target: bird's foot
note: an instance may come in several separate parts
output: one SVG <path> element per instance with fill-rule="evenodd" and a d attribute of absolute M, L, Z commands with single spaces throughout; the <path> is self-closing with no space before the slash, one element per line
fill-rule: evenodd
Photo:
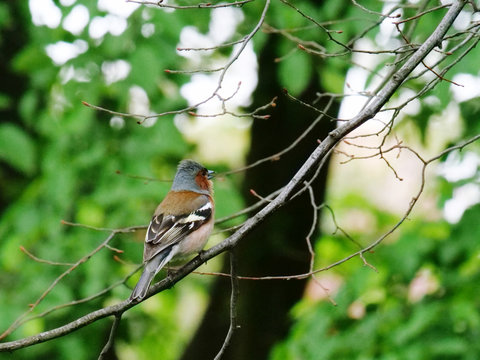
<path fill-rule="evenodd" d="M 200 250 L 198 253 L 198 255 L 201 261 L 205 263 L 206 264 L 207 262 L 205 256 L 206 251 L 204 250 Z"/>
<path fill-rule="evenodd" d="M 167 277 L 171 278 L 175 277 L 175 275 L 180 271 L 178 270 L 182 267 L 174 266 L 170 266 L 166 268 L 167 272 Z"/>

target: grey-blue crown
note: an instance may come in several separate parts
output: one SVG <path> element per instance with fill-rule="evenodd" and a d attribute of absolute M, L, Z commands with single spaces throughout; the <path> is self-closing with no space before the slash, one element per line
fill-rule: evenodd
<path fill-rule="evenodd" d="M 171 190 L 176 191 L 190 190 L 195 192 L 208 194 L 208 191 L 200 188 L 196 182 L 195 178 L 199 172 L 203 170 L 208 172 L 209 175 L 211 173 L 203 166 L 197 162 L 189 159 L 183 160 L 179 163 L 175 177 L 172 186 Z"/>

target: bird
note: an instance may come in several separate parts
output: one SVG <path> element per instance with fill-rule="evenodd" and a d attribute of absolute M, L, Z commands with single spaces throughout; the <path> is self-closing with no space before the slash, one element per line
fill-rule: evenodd
<path fill-rule="evenodd" d="M 170 190 L 156 209 L 147 229 L 144 244 L 143 260 L 144 269 L 140 278 L 129 298 L 130 302 L 139 302 L 144 299 L 155 275 L 170 261 L 174 258 L 181 258 L 196 253 L 200 253 L 204 248 L 214 226 L 214 215 L 215 205 L 213 197 L 213 184 L 211 180 L 215 172 L 207 169 L 197 162 L 188 159 L 180 162 Z"/>

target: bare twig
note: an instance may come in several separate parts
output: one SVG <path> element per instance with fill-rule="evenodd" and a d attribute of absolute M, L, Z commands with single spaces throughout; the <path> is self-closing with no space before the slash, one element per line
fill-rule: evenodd
<path fill-rule="evenodd" d="M 312 273 L 311 277 L 312 281 L 316 283 L 325 293 L 327 297 L 332 304 L 336 306 L 337 305 L 333 298 L 331 297 L 328 289 L 324 287 L 313 272 L 314 268 L 315 258 L 315 252 L 312 245 L 312 241 L 311 237 L 312 237 L 318 224 L 318 212 L 321 207 L 316 204 L 314 192 L 311 186 L 304 182 L 307 187 L 313 211 L 313 216 L 312 224 L 306 238 L 307 247 L 310 255 L 309 273 Z"/>
<path fill-rule="evenodd" d="M 174 180 L 170 179 L 161 179 L 144 176 L 128 174 L 124 173 L 119 170 L 116 170 L 115 173 L 129 178 L 143 180 L 144 180 L 146 185 L 147 184 L 150 182 L 171 182 Z"/>
<path fill-rule="evenodd" d="M 116 234 L 130 232 L 134 231 L 139 227 L 127 227 L 129 228 L 118 229 L 112 230 L 109 236 L 99 245 L 89 253 L 74 263 L 66 270 L 54 280 L 44 292 L 38 297 L 36 301 L 29 305 L 29 309 L 22 314 L 0 335 L 0 339 L 3 339 L 20 326 L 20 324 L 24 323 L 25 318 L 37 307 L 54 288 L 61 280 L 72 272 L 78 267 L 82 264 L 86 262 L 93 256 L 101 250 L 106 247 Z M 106 230 L 97 228 L 87 227 L 96 230 Z M 67 223 L 70 225 L 73 223 Z"/>
<path fill-rule="evenodd" d="M 255 210 L 269 202 L 273 198 L 280 193 L 283 189 L 284 188 L 280 188 L 262 199 L 254 204 L 235 213 L 218 219 L 216 219 L 215 224 L 219 224 L 233 219 L 238 217 L 249 213 Z"/>
<path fill-rule="evenodd" d="M 183 48 L 179 47 L 178 46 L 177 51 L 207 51 L 216 50 L 220 48 L 233 46 L 234 45 L 241 43 L 245 41 L 245 37 L 242 38 L 242 39 L 235 41 L 218 45 L 210 47 L 198 48 Z"/>
<path fill-rule="evenodd" d="M 107 342 L 99 355 L 98 360 L 102 360 L 107 358 L 107 355 L 114 343 L 115 336 L 118 328 L 120 324 L 121 318 L 123 313 L 121 312 L 117 314 L 115 314 L 113 323 L 111 329 Z"/>
<path fill-rule="evenodd" d="M 179 110 L 166 111 L 161 113 L 147 115 L 116 112 L 105 108 L 82 101 L 84 105 L 99 111 L 106 112 L 110 114 L 122 117 L 129 117 L 140 118 L 137 123 L 141 124 L 148 119 L 160 117 L 167 115 L 174 115 L 192 112 L 199 107 L 207 103 L 214 98 L 219 98 L 223 103 L 225 100 L 219 93 L 222 88 L 223 81 L 227 72 L 230 68 L 238 59 L 245 49 L 247 45 L 261 27 L 265 19 L 271 0 L 266 0 L 263 10 L 257 23 L 251 32 L 244 37 L 240 47 L 223 67 L 214 70 L 220 72 L 216 88 L 212 93 L 198 103 Z M 236 6 L 252 1 L 253 0 L 247 0 L 228 4 L 220 4 L 215 6 L 208 3 L 199 7 L 206 7 L 211 8 L 215 7 Z M 171 5 L 163 4 L 160 2 L 143 2 L 141 1 L 137 3 L 167 7 L 175 6 L 177 5 Z M 129 0 L 132 2 L 138 2 L 134 0 Z M 174 72 L 171 70 L 167 70 L 167 72 Z"/>
<path fill-rule="evenodd" d="M 38 314 L 27 317 L 23 319 L 17 324 L 17 328 L 25 323 L 35 319 L 42 318 L 58 310 L 88 302 L 92 300 L 96 299 L 106 294 L 118 286 L 126 284 L 127 280 L 140 269 L 144 264 L 137 266 L 126 276 L 122 279 L 114 283 L 100 291 L 87 297 L 62 304 L 52 307 Z"/>
<path fill-rule="evenodd" d="M 396 25 L 397 25 L 417 19 L 428 13 L 436 11 L 440 9 L 446 8 L 450 6 L 452 4 L 444 4 L 429 9 L 421 12 L 412 17 L 394 22 L 392 23 Z"/>
<path fill-rule="evenodd" d="M 223 344 L 220 350 L 216 356 L 215 356 L 214 360 L 220 360 L 228 346 L 230 345 L 231 339 L 234 333 L 238 327 L 237 322 L 237 301 L 239 294 L 239 287 L 237 273 L 237 262 L 235 253 L 235 249 L 230 250 L 230 267 L 231 287 L 232 287 L 230 303 L 230 324 L 229 329 Z"/>
<path fill-rule="evenodd" d="M 34 255 L 30 252 L 23 246 L 20 246 L 20 250 L 24 253 L 29 257 L 35 261 L 40 263 L 44 263 L 49 265 L 64 266 L 71 266 L 75 265 L 73 263 L 57 262 L 52 261 L 38 258 L 38 257 Z"/>
<path fill-rule="evenodd" d="M 323 111 L 317 111 L 321 113 L 306 129 L 288 146 L 280 151 L 276 153 L 256 161 L 243 167 L 228 171 L 221 175 L 227 175 L 244 171 L 252 168 L 269 161 L 278 161 L 284 155 L 296 147 L 315 127 L 324 117 L 326 113 L 331 106 L 333 102 L 333 98 L 330 98 Z"/>
<path fill-rule="evenodd" d="M 255 0 L 244 0 L 227 3 L 211 4 L 213 3 L 199 3 L 196 5 L 175 5 L 171 4 L 163 3 L 163 0 L 157 1 L 155 2 L 151 1 L 147 1 L 127 0 L 127 2 L 135 3 L 143 5 L 151 5 L 156 6 L 162 8 L 167 8 L 179 10 L 194 9 L 203 9 L 201 8 L 208 9 L 218 8 L 233 7 L 240 7 Z"/>

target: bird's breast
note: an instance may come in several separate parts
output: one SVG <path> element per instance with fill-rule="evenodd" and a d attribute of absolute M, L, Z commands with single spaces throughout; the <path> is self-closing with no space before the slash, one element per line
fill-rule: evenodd
<path fill-rule="evenodd" d="M 200 252 L 204 247 L 213 229 L 214 225 L 213 216 L 210 220 L 188 235 L 178 243 L 178 250 L 177 255 L 178 257 L 187 256 L 194 253 Z"/>

